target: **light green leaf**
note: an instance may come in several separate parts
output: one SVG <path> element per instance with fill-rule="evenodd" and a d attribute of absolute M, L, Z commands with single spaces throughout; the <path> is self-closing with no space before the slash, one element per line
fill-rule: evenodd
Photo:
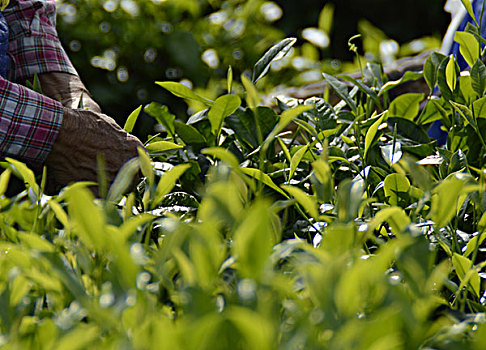
<path fill-rule="evenodd" d="M 134 179 L 140 168 L 140 164 L 138 158 L 134 158 L 123 165 L 112 184 L 108 192 L 107 199 L 108 202 L 118 202 L 121 198 L 124 193 L 134 184 Z"/>
<path fill-rule="evenodd" d="M 297 201 L 312 218 L 318 221 L 319 215 L 318 208 L 316 199 L 312 197 L 307 194 L 302 190 L 294 186 L 282 185 L 282 188 L 286 191 L 293 197 L 294 197 Z"/>
<path fill-rule="evenodd" d="M 157 206 L 162 200 L 165 195 L 169 193 L 176 184 L 177 180 L 191 167 L 191 164 L 181 164 L 176 166 L 162 176 L 154 194 L 154 198 L 151 204 L 151 209 L 157 208 Z"/>
<path fill-rule="evenodd" d="M 465 122 L 466 126 L 469 122 L 472 126 L 476 126 L 476 122 L 474 119 L 473 113 L 472 112 L 468 107 L 458 103 L 451 101 L 450 102 L 453 107 L 465 121 L 466 123 Z"/>
<path fill-rule="evenodd" d="M 142 105 L 140 106 L 130 114 L 126 121 L 123 129 L 128 132 L 131 133 L 140 114 L 143 106 Z"/>
<path fill-rule="evenodd" d="M 71 187 L 66 191 L 69 213 L 69 217 L 73 230 L 78 236 L 89 248 L 98 251 L 105 249 L 106 235 L 105 229 L 106 221 L 103 211 L 94 202 L 94 198 L 91 192 L 85 187 L 78 186 L 76 187 Z"/>
<path fill-rule="evenodd" d="M 139 164 L 143 175 L 147 178 L 148 183 L 152 186 L 155 177 L 150 157 L 148 155 L 143 148 L 140 147 L 137 149 L 138 153 Z"/>
<path fill-rule="evenodd" d="M 312 105 L 300 105 L 294 108 L 286 110 L 282 113 L 279 120 L 277 124 L 267 137 L 263 143 L 262 148 L 267 147 L 270 142 L 274 140 L 277 135 L 291 122 L 297 117 L 306 111 L 313 109 L 315 107 Z"/>
<path fill-rule="evenodd" d="M 399 199 L 403 194 L 408 192 L 410 188 L 410 183 L 408 179 L 405 175 L 395 173 L 387 176 L 384 181 L 384 189 L 385 195 L 388 199 L 390 204 L 395 206 L 399 204 Z"/>
<path fill-rule="evenodd" d="M 464 182 L 453 176 L 442 181 L 433 191 L 430 216 L 435 223 L 436 223 L 437 227 L 444 227 L 450 222 L 455 215 L 457 211 L 458 199 L 464 187 Z"/>
<path fill-rule="evenodd" d="M 389 108 L 389 117 L 398 117 L 406 119 L 413 121 L 419 112 L 420 104 L 424 99 L 424 94 L 420 93 L 408 93 L 399 96 L 392 101 Z"/>
<path fill-rule="evenodd" d="M 184 147 L 183 146 L 167 141 L 155 141 L 157 142 L 153 142 L 146 145 L 146 149 L 150 152 L 152 153 L 156 153 L 174 150 L 177 149 L 181 149 Z"/>
<path fill-rule="evenodd" d="M 240 168 L 241 172 L 252 177 L 278 192 L 288 198 L 287 194 L 274 183 L 270 177 L 270 176 L 261 171 L 261 170 L 253 168 Z"/>
<path fill-rule="evenodd" d="M 376 135 L 378 131 L 378 127 L 381 125 L 385 118 L 386 114 L 383 114 L 368 130 L 365 137 L 365 160 L 366 158 L 368 153 L 375 140 Z"/>
<path fill-rule="evenodd" d="M 235 155 L 230 151 L 227 149 L 220 147 L 213 147 L 211 148 L 207 148 L 202 150 L 201 153 L 205 154 L 210 155 L 223 161 L 233 168 L 238 170 L 239 166 L 239 162 Z"/>
<path fill-rule="evenodd" d="M 475 118 L 486 118 L 486 97 L 483 97 L 473 102 L 473 113 Z"/>
<path fill-rule="evenodd" d="M 254 109 L 259 105 L 260 99 L 258 92 L 256 88 L 249 78 L 242 74 L 241 76 L 241 80 L 247 94 L 246 99 L 247 104 L 250 109 Z"/>
<path fill-rule="evenodd" d="M 289 181 L 291 179 L 292 179 L 296 169 L 297 168 L 308 149 L 308 146 L 303 146 L 294 154 L 291 160 L 290 167 Z"/>
<path fill-rule="evenodd" d="M 180 83 L 176 82 L 167 81 L 165 82 L 156 82 L 156 84 L 164 88 L 170 92 L 174 95 L 185 99 L 194 100 L 202 103 L 207 106 L 211 106 L 214 102 L 200 96 L 195 93 L 188 87 Z"/>
<path fill-rule="evenodd" d="M 463 32 L 456 32 L 454 40 L 460 45 L 460 51 L 462 55 L 470 67 L 473 67 L 475 63 L 479 58 L 480 50 L 479 44 L 475 37 L 471 33 Z"/>
<path fill-rule="evenodd" d="M 274 234 L 274 229 L 271 221 L 270 210 L 266 202 L 256 202 L 245 214 L 243 220 L 233 235 L 232 254 L 236 259 L 238 264 L 238 271 L 245 277 L 249 277 L 258 280 L 260 277 L 266 261 L 272 252 L 272 248 L 275 243 L 276 234 Z"/>
<path fill-rule="evenodd" d="M 230 94 L 231 94 L 232 90 L 233 78 L 233 71 L 231 66 L 229 66 L 227 74 L 227 93 Z"/>
<path fill-rule="evenodd" d="M 51 199 L 51 200 L 47 201 L 50 207 L 53 211 L 55 213 L 56 217 L 59 221 L 64 227 L 68 227 L 68 217 L 66 213 L 62 207 L 59 203 Z"/>
<path fill-rule="evenodd" d="M 391 226 L 393 233 L 397 234 L 401 234 L 407 229 L 410 224 L 411 220 L 407 214 L 403 209 L 399 207 L 394 206 L 392 207 L 386 208 L 379 211 L 368 224 L 368 228 L 369 232 L 372 232 L 378 228 L 383 222 L 387 222 Z"/>
<path fill-rule="evenodd" d="M 18 177 L 23 179 L 25 183 L 29 185 L 34 191 L 35 193 L 39 193 L 39 187 L 37 183 L 36 182 L 34 172 L 31 170 L 23 163 L 14 159 L 6 157 L 6 161 L 11 164 L 10 165 L 13 171 Z"/>
<path fill-rule="evenodd" d="M 235 112 L 241 104 L 241 100 L 238 96 L 234 95 L 223 95 L 216 100 L 210 109 L 208 113 L 208 118 L 210 122 L 211 126 L 211 132 L 215 135 L 219 135 L 224 119 Z"/>
<path fill-rule="evenodd" d="M 455 90 L 457 82 L 457 76 L 455 58 L 452 56 L 447 64 L 445 71 L 446 77 L 446 81 L 449 88 L 452 92 Z"/>
<path fill-rule="evenodd" d="M 471 17 L 475 23 L 478 28 L 479 26 L 477 20 L 475 16 L 471 1 L 469 0 L 461 0 L 461 1 L 463 5 L 466 9 L 468 13 Z"/>
<path fill-rule="evenodd" d="M 382 95 L 386 92 L 398 86 L 407 82 L 416 80 L 420 79 L 424 77 L 424 74 L 421 72 L 406 71 L 402 77 L 398 80 L 394 81 L 390 81 L 383 85 L 380 90 L 378 94 L 378 97 Z"/>
<path fill-rule="evenodd" d="M 4 195 L 8 187 L 9 182 L 12 171 L 11 168 L 8 168 L 4 170 L 0 176 L 0 197 Z"/>

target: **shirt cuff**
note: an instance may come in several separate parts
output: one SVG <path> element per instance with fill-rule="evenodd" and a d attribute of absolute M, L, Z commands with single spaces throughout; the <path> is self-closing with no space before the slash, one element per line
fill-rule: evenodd
<path fill-rule="evenodd" d="M 77 75 L 76 71 L 68 57 L 60 42 L 56 40 L 51 40 L 44 37 L 32 36 L 28 36 L 16 40 L 10 41 L 8 51 L 14 61 L 13 70 L 14 81 L 22 81 L 37 74 L 52 72 L 63 72 Z"/>
<path fill-rule="evenodd" d="M 56 138 L 62 123 L 63 111 L 62 105 L 58 102 L 33 91 L 25 87 L 0 78 L 0 156 L 14 158 L 23 162 L 32 167 L 39 167 L 44 163 L 49 153 Z"/>

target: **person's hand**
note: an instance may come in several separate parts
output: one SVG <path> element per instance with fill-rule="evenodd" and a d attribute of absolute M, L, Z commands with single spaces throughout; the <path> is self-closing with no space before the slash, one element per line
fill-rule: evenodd
<path fill-rule="evenodd" d="M 101 110 L 99 106 L 92 98 L 87 89 L 82 82 L 80 78 L 76 75 L 60 72 L 51 72 L 38 75 L 39 80 L 43 94 L 55 100 L 60 101 L 63 106 L 72 109 L 84 109 L 99 113 L 101 113 Z"/>
<path fill-rule="evenodd" d="M 49 183 L 48 192 L 54 192 L 72 182 L 79 181 L 97 181 L 97 159 L 98 153 L 105 158 L 108 180 L 112 182 L 121 166 L 138 155 L 138 148 L 143 146 L 139 139 L 120 128 L 113 119 L 105 115 L 85 110 L 74 110 L 64 107 L 64 115 L 61 128 L 46 161 Z"/>

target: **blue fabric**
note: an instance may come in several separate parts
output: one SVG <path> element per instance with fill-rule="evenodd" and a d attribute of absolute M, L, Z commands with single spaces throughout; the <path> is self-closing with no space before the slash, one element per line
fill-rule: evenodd
<path fill-rule="evenodd" d="M 428 132 L 429 137 L 436 139 L 439 145 L 445 145 L 447 141 L 447 137 L 448 133 L 441 129 L 442 124 L 439 120 L 433 123 Z M 462 71 L 468 67 L 468 65 L 462 55 L 460 54 L 459 45 L 457 42 L 454 42 L 448 55 L 453 54 L 457 59 L 458 64 L 461 70 Z M 475 0 L 472 5 L 476 19 L 479 22 L 481 18 L 482 7 L 485 0 Z M 460 31 L 464 31 L 468 23 L 475 23 L 468 13 L 457 30 Z M 486 9 L 481 23 L 481 36 L 486 38 Z"/>
<path fill-rule="evenodd" d="M 6 73 L 9 67 L 10 59 L 7 54 L 9 32 L 7 23 L 4 17 L 0 11 L 0 75 L 4 78 L 6 77 Z"/>
<path fill-rule="evenodd" d="M 459 66 L 462 71 L 468 67 L 468 65 L 461 54 L 460 55 L 459 44 L 456 42 L 454 42 L 450 51 L 448 55 L 452 54 L 457 58 Z M 481 16 L 482 7 L 484 3 L 484 0 L 475 0 L 472 5 L 476 19 L 479 23 Z M 468 13 L 457 30 L 460 31 L 464 31 L 468 23 L 474 24 L 474 22 Z M 486 7 L 485 11 L 481 24 L 480 22 L 481 28 L 481 36 L 486 39 Z"/>

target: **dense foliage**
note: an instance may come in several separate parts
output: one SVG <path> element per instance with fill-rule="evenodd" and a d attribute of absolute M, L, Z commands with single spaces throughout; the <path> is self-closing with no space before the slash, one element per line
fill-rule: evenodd
<path fill-rule="evenodd" d="M 25 165 L 8 158 L 0 182 L 0 344 L 10 349 L 166 349 L 298 349 L 484 349 L 486 345 L 484 263 L 486 228 L 486 175 L 484 171 L 486 144 L 486 68 L 483 63 L 478 28 L 470 26 L 456 38 L 471 69 L 460 73 L 455 58 L 432 53 L 421 73 L 408 73 L 399 81 L 388 81 L 377 64 L 362 64 L 363 80 L 342 76 L 353 88 L 329 74 L 323 74 L 331 92 L 340 98 L 335 105 L 317 96 L 306 101 L 281 98 L 273 109 L 261 105 L 257 81 L 269 73 L 269 66 L 296 44 L 293 38 L 283 40 L 257 61 L 250 78 L 242 74 L 235 90 L 231 68 L 225 76 L 226 92 L 217 97 L 202 96 L 179 82 L 159 81 L 156 85 L 187 101 L 199 111 L 181 121 L 165 106 L 155 103 L 137 109 L 128 118 L 124 128 L 131 132 L 143 112 L 157 122 L 160 133 L 149 138 L 140 157 L 125 165 L 110 188 L 100 170 L 100 198 L 94 199 L 87 183 L 72 184 L 53 197 L 44 195 L 45 178 L 37 179 Z M 389 101 L 388 94 L 393 87 L 415 79 L 424 79 L 432 92 L 437 85 L 442 97 L 410 93 Z M 448 133 L 446 147 L 440 147 L 426 135 L 429 124 L 440 119 Z M 12 175 L 24 180 L 26 190 L 14 197 L 5 195 Z M 128 191 L 140 170 L 143 175 L 135 191 Z"/>
<path fill-rule="evenodd" d="M 275 2 L 260 0 L 243 1 L 197 0 L 180 1 L 128 0 L 63 0 L 58 2 L 58 32 L 75 66 L 105 112 L 121 123 L 136 106 L 153 101 L 169 105 L 180 120 L 185 120 L 186 105 L 153 84 L 154 79 L 182 82 L 207 97 L 214 99 L 224 92 L 226 68 L 231 65 L 236 76 L 251 71 L 253 65 L 267 48 L 287 36 L 295 37 L 299 39 L 288 57 L 272 67 L 275 73 L 259 83 L 259 88 L 264 91 L 279 85 L 296 86 L 321 79 L 321 72 L 336 73 L 344 69 L 353 69 L 358 66 L 351 59 L 345 42 L 359 31 L 363 36 L 363 53 L 378 58 L 380 42 L 387 53 L 386 62 L 396 56 L 409 55 L 425 49 L 438 47 L 440 40 L 439 19 L 447 20 L 447 15 L 441 11 L 442 0 L 429 0 L 424 4 L 416 0 L 403 0 L 399 6 L 394 1 L 370 0 L 332 1 L 324 2 L 304 0 L 299 2 L 288 0 Z M 151 118 L 143 118 L 135 132 L 144 137 L 152 130 Z M 347 58 L 345 63 L 335 58 Z M 395 9 L 389 14 L 390 6 Z M 422 28 L 426 22 L 428 29 Z"/>

